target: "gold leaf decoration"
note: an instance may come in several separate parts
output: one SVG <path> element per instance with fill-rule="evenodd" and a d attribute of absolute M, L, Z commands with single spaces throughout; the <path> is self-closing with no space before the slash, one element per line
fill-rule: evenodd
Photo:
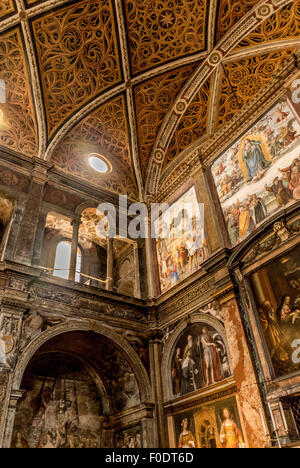
<path fill-rule="evenodd" d="M 270 53 L 244 59 L 223 65 L 228 75 L 229 80 L 235 91 L 236 99 L 229 83 L 227 77 L 223 75 L 220 91 L 219 103 L 217 121 L 217 128 L 228 122 L 231 118 L 245 106 L 247 102 L 257 95 L 272 78 L 274 78 L 274 74 L 285 60 L 294 52 L 290 50 L 284 50 L 282 51 Z"/>
<path fill-rule="evenodd" d="M 169 165 L 180 153 L 194 143 L 198 139 L 206 134 L 210 101 L 211 79 L 208 79 L 198 92 L 185 113 L 173 137 L 169 146 L 165 160 L 165 167 Z"/>
<path fill-rule="evenodd" d="M 15 8 L 12 0 L 1 0 L 0 3 L 0 18 L 3 18 L 8 15 L 12 14 L 15 10 Z"/>
<path fill-rule="evenodd" d="M 138 131 L 140 154 L 141 164 L 144 178 L 145 176 L 152 149 L 160 127 L 167 113 L 170 109 L 176 97 L 181 90 L 183 86 L 199 64 L 194 64 L 165 74 L 143 83 L 135 88 L 135 99 Z"/>
<path fill-rule="evenodd" d="M 57 167 L 70 174 L 79 177 L 100 187 L 113 192 L 126 194 L 132 198 L 136 198 L 137 194 L 136 185 L 132 169 L 129 143 L 128 138 L 128 131 L 126 113 L 125 100 L 123 95 L 102 105 L 80 122 L 63 140 L 55 150 L 52 160 Z M 92 170 L 88 163 L 88 159 L 91 153 L 97 153 L 107 158 L 112 166 L 112 171 L 106 175 L 101 175 Z"/>
<path fill-rule="evenodd" d="M 245 14 L 249 11 L 261 0 L 220 0 L 219 4 L 220 3 L 218 12 L 217 31 L 216 37 L 217 43 Z"/>
<path fill-rule="evenodd" d="M 199 52 L 204 50 L 206 45 L 206 19 L 208 4 L 207 0 L 190 0 L 186 1 L 178 0 L 124 0 L 125 8 L 131 64 L 132 70 L 134 75 L 173 60 Z"/>
<path fill-rule="evenodd" d="M 96 96 L 121 81 L 121 76 L 112 6 L 110 0 L 102 0 L 100 1 L 84 1 L 47 14 L 33 22 L 33 26 L 39 60 L 48 125 L 48 131 L 49 137 L 73 113 Z"/>
<path fill-rule="evenodd" d="M 0 79 L 5 85 L 5 102 L 0 103 L 0 145 L 16 151 L 31 157 L 37 155 L 38 149 L 38 139 L 29 77 L 22 42 L 20 31 L 16 28 L 0 36 Z"/>
<path fill-rule="evenodd" d="M 300 34 L 300 0 L 293 1 L 294 2 L 279 10 L 268 19 L 261 24 L 256 30 L 251 33 L 238 45 L 237 49 L 253 46 L 264 43 L 294 38 L 299 38 Z"/>

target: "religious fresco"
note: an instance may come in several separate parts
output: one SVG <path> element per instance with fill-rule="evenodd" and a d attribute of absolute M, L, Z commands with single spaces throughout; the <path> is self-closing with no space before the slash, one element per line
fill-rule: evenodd
<path fill-rule="evenodd" d="M 245 442 L 241 427 L 239 415 L 235 398 L 230 398 L 225 400 L 203 406 L 192 411 L 175 416 L 176 446 L 180 449 L 203 448 L 219 449 L 224 448 L 228 449 L 245 448 Z"/>
<path fill-rule="evenodd" d="M 143 448 L 142 429 L 141 425 L 136 425 L 138 426 L 131 427 L 116 433 L 115 432 L 114 439 L 114 447 L 118 449 L 139 449 Z"/>
<path fill-rule="evenodd" d="M 173 392 L 174 397 L 178 397 L 198 390 L 220 382 L 232 375 L 230 367 L 228 355 L 224 341 L 221 335 L 212 327 L 204 323 L 197 323 L 188 328 L 181 336 L 176 345 L 172 360 L 171 369 Z"/>
<path fill-rule="evenodd" d="M 99 448 L 101 441 L 101 427 L 102 403 L 97 389 L 94 382 L 88 374 L 79 364 L 57 358 L 53 359 L 48 358 L 47 362 L 35 364 L 25 379 L 24 386 L 27 391 L 18 405 L 15 420 L 12 448 Z"/>
<path fill-rule="evenodd" d="M 269 352 L 275 372 L 278 377 L 295 372 L 300 370 L 300 247 L 299 247 L 272 262 L 251 276 L 250 281 L 257 307 L 260 323 Z"/>
<path fill-rule="evenodd" d="M 204 211 L 200 204 L 199 206 L 194 186 L 192 187 L 163 213 L 154 223 L 154 230 L 157 241 L 157 252 L 161 289 L 163 293 L 198 270 L 203 262 L 209 256 L 205 234 Z"/>
<path fill-rule="evenodd" d="M 232 246 L 236 245 L 244 240 L 253 232 L 271 215 L 287 206 L 300 200 L 300 161 L 299 156 L 300 124 L 288 102 L 282 101 L 276 105 L 254 126 L 214 163 L 212 170 Z"/>

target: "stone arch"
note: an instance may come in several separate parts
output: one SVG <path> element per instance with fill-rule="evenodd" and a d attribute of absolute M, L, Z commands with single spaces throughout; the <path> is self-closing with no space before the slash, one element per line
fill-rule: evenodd
<path fill-rule="evenodd" d="M 3 439 L 2 446 L 6 448 L 10 448 L 13 432 L 16 409 L 16 402 L 15 395 L 21 396 L 21 387 L 23 376 L 30 361 L 41 347 L 53 338 L 66 333 L 73 332 L 92 332 L 101 335 L 113 343 L 120 352 L 125 353 L 127 359 L 135 375 L 139 387 L 141 403 L 152 403 L 152 393 L 150 380 L 145 368 L 136 352 L 125 339 L 111 328 L 104 324 L 86 320 L 71 320 L 68 322 L 54 327 L 41 333 L 26 347 L 18 362 L 14 372 L 11 377 L 9 389 L 7 415 L 5 419 L 5 425 L 3 429 Z"/>
<path fill-rule="evenodd" d="M 181 336 L 184 332 L 189 326 L 194 325 L 198 323 L 204 323 L 214 328 L 221 336 L 225 344 L 227 351 L 228 349 L 228 344 L 224 327 L 220 321 L 208 314 L 196 313 L 189 317 L 189 319 L 181 321 L 175 329 L 168 343 L 167 344 L 163 354 L 162 365 L 161 364 L 163 382 L 164 394 L 164 401 L 171 401 L 174 397 L 172 388 L 171 369 L 173 354 L 177 343 Z M 229 354 L 228 353 L 228 357 L 231 371 L 232 371 L 232 367 Z"/>
<path fill-rule="evenodd" d="M 12 390 L 20 390 L 22 379 L 25 371 L 31 359 L 40 348 L 44 344 L 51 339 L 65 333 L 77 331 L 95 332 L 111 341 L 118 349 L 125 354 L 132 369 L 135 374 L 139 386 L 141 401 L 144 402 L 150 402 L 152 397 L 151 387 L 149 377 L 139 357 L 135 351 L 123 337 L 106 325 L 85 320 L 71 320 L 64 324 L 55 326 L 52 328 L 43 332 L 30 343 L 24 351 L 17 364 L 12 381 Z"/>

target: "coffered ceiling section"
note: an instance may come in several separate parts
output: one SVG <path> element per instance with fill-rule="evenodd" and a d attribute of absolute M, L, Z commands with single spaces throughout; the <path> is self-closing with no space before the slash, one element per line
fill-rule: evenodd
<path fill-rule="evenodd" d="M 283 40 L 299 38 L 300 34 L 300 0 L 294 0 L 294 2 L 279 10 L 267 20 L 258 28 L 252 32 L 241 41 L 236 50 L 240 50 L 246 47 L 254 47 L 260 44 L 269 44 L 269 43 Z"/>
<path fill-rule="evenodd" d="M 215 134 L 226 130 L 232 118 L 237 119 L 251 100 L 259 96 L 297 47 L 299 39 L 300 0 L 43 0 L 0 0 L 0 145 L 30 157 L 37 156 L 54 163 L 56 167 L 70 176 L 75 176 L 85 184 L 117 194 L 122 193 L 134 199 L 144 199 L 149 195 L 156 195 L 165 176 L 183 164 L 189 152 L 202 142 L 205 146 Z M 89 166 L 88 159 L 93 152 L 105 158 L 111 171 L 100 175 Z"/>
<path fill-rule="evenodd" d="M 57 167 L 70 174 L 83 179 L 87 182 L 116 193 L 125 194 L 133 198 L 137 197 L 137 190 L 131 160 L 128 132 L 126 108 L 125 99 L 122 95 L 100 106 L 85 118 L 74 128 L 67 135 L 56 148 L 51 161 L 54 162 Z M 91 154 L 98 154 L 109 160 L 112 167 L 111 173 L 106 174 L 98 174 L 89 166 L 88 161 Z"/>
<path fill-rule="evenodd" d="M 111 0 L 84 1 L 50 12 L 33 21 L 32 26 L 35 39 L 44 97 L 49 137 L 73 113 L 86 103 L 107 90 L 121 81 L 122 75 L 120 67 L 115 24 Z"/>
<path fill-rule="evenodd" d="M 235 0 L 218 0 L 219 5 L 218 12 L 216 34 L 216 42 L 219 42 L 224 35 L 248 12 L 261 0 L 241 0 L 243 1 Z"/>
<path fill-rule="evenodd" d="M 143 177 L 145 179 L 149 158 L 157 135 L 161 124 L 167 113 L 170 109 L 176 97 L 188 79 L 195 70 L 198 64 L 192 65 L 180 68 L 147 81 L 139 85 L 135 89 L 135 99 L 139 145 L 140 155 Z"/>
<path fill-rule="evenodd" d="M 206 48 L 207 24 L 206 20 L 208 11 L 209 3 L 205 0 L 124 0 L 130 57 L 131 67 L 133 76 L 173 60 L 193 54 L 202 51 Z"/>
<path fill-rule="evenodd" d="M 0 19 L 5 17 L 15 12 L 15 8 L 14 5 L 13 0 L 1 0 L 0 3 Z"/>
<path fill-rule="evenodd" d="M 31 87 L 21 33 L 18 27 L 0 35 L 0 83 L 1 89 L 0 112 L 0 145 L 28 156 L 36 156 L 38 149 L 37 134 L 35 117 L 32 100 Z"/>

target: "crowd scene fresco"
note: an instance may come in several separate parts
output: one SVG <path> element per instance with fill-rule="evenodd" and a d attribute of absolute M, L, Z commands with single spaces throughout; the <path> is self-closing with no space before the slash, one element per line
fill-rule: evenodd
<path fill-rule="evenodd" d="M 199 269 L 209 254 L 205 235 L 204 220 L 204 211 L 198 204 L 195 188 L 192 187 L 155 221 L 154 226 L 155 233 L 157 240 L 157 250 L 160 279 L 162 292 L 167 290 Z"/>
<path fill-rule="evenodd" d="M 120 449 L 139 449 L 143 448 L 142 435 L 142 430 L 141 425 L 138 425 L 138 426 L 126 429 L 119 432 L 115 434 L 115 440 L 114 447 Z"/>
<path fill-rule="evenodd" d="M 216 161 L 212 168 L 213 176 L 216 184 L 232 246 L 236 245 L 244 240 L 262 224 L 274 212 L 300 200 L 300 156 L 299 151 L 300 125 L 287 101 L 283 101 L 278 104 Z"/>
<path fill-rule="evenodd" d="M 17 448 L 100 448 L 102 404 L 98 391 L 93 381 L 85 371 L 76 365 L 59 361 L 55 364 L 49 363 L 49 375 L 39 375 L 40 371 L 31 375 L 28 384 L 29 388 L 20 402 L 17 409 L 12 447 Z M 61 372 L 54 376 L 50 370 L 56 366 Z M 41 369 L 36 367 L 37 372 Z"/>
<path fill-rule="evenodd" d="M 261 325 L 274 369 L 278 377 L 286 374 L 295 372 L 300 370 L 300 248 L 298 247 L 293 252 L 278 259 L 256 273 L 251 278 L 251 283 L 253 288 Z"/>
<path fill-rule="evenodd" d="M 177 343 L 173 356 L 171 373 L 172 377 L 173 393 L 174 397 L 179 397 L 205 387 L 218 383 L 231 375 L 230 365 L 226 348 L 224 341 L 221 335 L 210 326 L 204 323 L 197 323 L 185 331 Z"/>
<path fill-rule="evenodd" d="M 177 441 L 177 446 L 179 449 L 206 448 L 214 449 L 219 448 L 233 449 L 240 448 L 245 448 L 245 443 L 241 428 L 236 402 L 234 398 L 233 398 L 202 407 L 188 413 L 175 416 L 175 422 Z"/>

